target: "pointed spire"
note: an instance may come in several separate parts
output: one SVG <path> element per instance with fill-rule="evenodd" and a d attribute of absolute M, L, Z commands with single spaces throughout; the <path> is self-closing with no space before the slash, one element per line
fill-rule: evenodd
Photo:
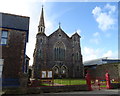
<path fill-rule="evenodd" d="M 40 19 L 38 29 L 39 33 L 41 33 L 42 31 L 42 34 L 45 30 L 45 29 L 44 16 L 43 6 L 42 4 L 42 9 Z"/>
<path fill-rule="evenodd" d="M 44 20 L 44 16 L 43 5 L 42 6 L 41 16 L 40 19 L 39 26 L 41 26 L 45 27 Z"/>

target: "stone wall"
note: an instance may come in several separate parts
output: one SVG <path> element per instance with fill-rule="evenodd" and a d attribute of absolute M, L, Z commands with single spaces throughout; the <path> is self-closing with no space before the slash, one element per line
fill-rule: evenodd
<path fill-rule="evenodd" d="M 38 87 L 34 87 L 24 88 L 20 89 L 22 88 L 10 89 L 5 91 L 5 94 L 12 94 L 10 95 L 14 94 L 16 95 L 19 94 L 34 94 L 47 93 L 51 93 L 62 92 L 66 92 L 81 91 L 88 91 L 88 86 L 86 85 L 73 85 L 69 86 L 50 86 Z"/>
<path fill-rule="evenodd" d="M 41 92 L 46 92 L 44 93 L 48 92 L 46 93 L 53 92 L 66 92 L 79 91 L 88 91 L 88 89 L 87 85 L 72 85 L 70 86 L 61 86 L 47 87 L 41 87 Z"/>
<path fill-rule="evenodd" d="M 95 79 L 99 78 L 97 79 L 104 79 L 105 81 L 105 75 L 107 71 L 110 75 L 110 79 L 111 79 L 119 80 L 120 79 L 120 75 L 119 72 L 120 74 L 119 70 L 120 64 L 118 63 L 110 63 L 112 64 L 107 64 L 97 65 L 95 69 L 95 66 L 94 68 L 90 68 L 90 66 L 88 69 L 91 76 L 91 78 Z"/>
<path fill-rule="evenodd" d="M 8 30 L 8 41 L 7 45 L 2 46 L 2 58 L 4 59 L 3 72 L 3 86 L 19 86 L 20 82 L 19 84 L 19 79 L 20 75 L 19 74 L 23 72 L 23 67 L 25 56 L 24 58 L 25 54 L 25 52 L 26 44 L 25 46 L 26 40 L 26 32 L 22 31 L 7 29 L 2 29 L 4 30 Z"/>

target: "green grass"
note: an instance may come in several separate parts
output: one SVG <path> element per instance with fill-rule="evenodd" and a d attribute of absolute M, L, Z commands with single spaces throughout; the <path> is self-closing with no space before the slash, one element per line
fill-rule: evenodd
<path fill-rule="evenodd" d="M 86 80 L 76 79 L 54 79 L 54 83 L 65 85 L 81 85 L 86 84 Z"/>
<path fill-rule="evenodd" d="M 42 84 L 39 85 L 43 86 L 52 86 L 52 84 L 42 83 Z"/>
<path fill-rule="evenodd" d="M 106 87 L 106 85 L 100 85 L 100 87 Z"/>

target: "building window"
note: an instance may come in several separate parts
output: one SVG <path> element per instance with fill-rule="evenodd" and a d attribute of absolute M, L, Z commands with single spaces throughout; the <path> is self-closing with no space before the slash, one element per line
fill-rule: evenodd
<path fill-rule="evenodd" d="M 76 55 L 76 60 L 79 60 L 80 56 L 79 57 L 79 52 L 76 53 L 77 57 Z"/>
<path fill-rule="evenodd" d="M 8 31 L 2 30 L 0 33 L 1 34 L 0 43 L 0 44 L 5 45 L 7 44 L 8 38 Z"/>
<path fill-rule="evenodd" d="M 65 60 L 65 47 L 63 43 L 61 42 L 59 42 L 55 44 L 54 51 L 54 59 L 57 60 Z"/>
<path fill-rule="evenodd" d="M 77 71 L 79 71 L 79 66 L 77 66 Z"/>
<path fill-rule="evenodd" d="M 43 59 L 43 53 L 41 49 L 39 49 L 38 54 L 39 58 L 42 59 Z"/>
<path fill-rule="evenodd" d="M 41 28 L 41 33 L 42 31 L 42 26 Z"/>
<path fill-rule="evenodd" d="M 61 38 L 63 36 L 60 34 L 58 34 L 58 37 Z"/>
<path fill-rule="evenodd" d="M 41 45 L 43 42 L 43 38 L 41 38 L 40 41 Z"/>

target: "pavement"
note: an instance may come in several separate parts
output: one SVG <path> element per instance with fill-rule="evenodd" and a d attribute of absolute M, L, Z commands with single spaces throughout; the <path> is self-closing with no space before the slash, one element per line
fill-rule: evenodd
<path fill-rule="evenodd" d="M 101 90 L 87 91 L 82 91 L 70 92 L 66 92 L 52 93 L 47 93 L 35 94 L 21 95 L 1 95 L 4 96 L 120 96 L 120 90 L 116 89 L 110 89 L 108 90 Z"/>
<path fill-rule="evenodd" d="M 118 90 L 114 89 L 106 90 L 108 89 L 104 90 L 100 90 L 88 91 L 81 91 L 71 92 L 67 92 L 53 93 L 47 93 L 41 94 L 41 96 L 49 96 L 47 95 L 52 96 L 67 96 L 65 95 L 70 96 L 77 96 L 75 95 L 79 96 L 77 95 L 82 96 L 120 96 L 120 90 L 116 89 Z M 40 95 L 39 95 L 39 96 L 40 96 Z"/>

